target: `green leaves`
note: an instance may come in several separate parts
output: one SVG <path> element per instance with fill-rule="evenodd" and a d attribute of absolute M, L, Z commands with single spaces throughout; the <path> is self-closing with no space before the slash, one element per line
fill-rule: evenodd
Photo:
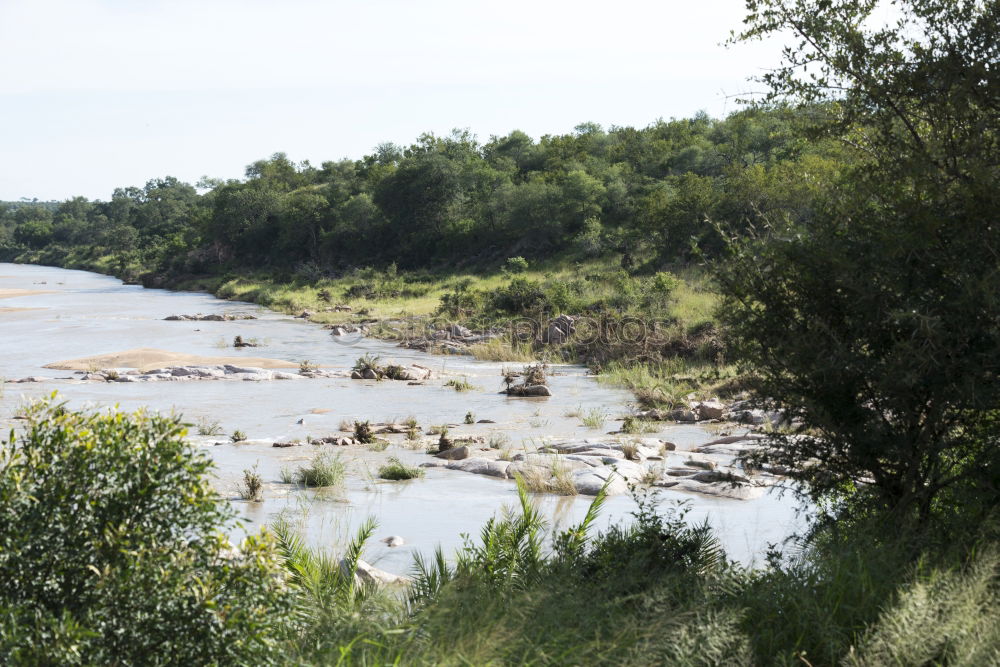
<path fill-rule="evenodd" d="M 808 435 L 778 439 L 768 457 L 798 471 L 813 496 L 844 499 L 842 490 L 860 486 L 882 508 L 926 523 L 939 496 L 957 491 L 979 497 L 983 512 L 996 502 L 996 488 L 987 471 L 996 464 L 995 433 L 983 427 L 1000 404 L 1000 298 L 1000 231 L 994 221 L 1000 204 L 1000 93 L 992 74 L 999 31 L 1000 3 L 913 1 L 899 2 L 899 23 L 880 24 L 874 1 L 764 0 L 747 4 L 751 14 L 741 39 L 753 39 L 789 29 L 803 41 L 786 50 L 784 66 L 766 77 L 771 99 L 836 100 L 814 117 L 814 133 L 845 137 L 856 151 L 857 161 L 798 221 L 765 216 L 754 239 L 731 239 L 730 256 L 715 272 L 728 298 L 720 311 L 758 397 L 810 429 Z"/>
<path fill-rule="evenodd" d="M 4 651 L 28 663 L 44 662 L 49 646 L 73 645 L 69 655 L 78 655 L 81 663 L 228 662 L 246 660 L 268 662 L 282 626 L 269 616 L 285 606 L 272 582 L 278 569 L 266 538 L 250 538 L 233 557 L 223 556 L 229 546 L 224 536 L 233 519 L 227 507 L 219 503 L 205 476 L 212 464 L 183 441 L 184 428 L 177 419 L 144 413 L 76 413 L 48 400 L 28 408 L 28 429 L 23 439 L 2 443 L 4 465 L 0 469 L 0 506 L 5 507 L 0 527 L 0 608 L 9 610 L 11 621 L 0 638 Z"/>

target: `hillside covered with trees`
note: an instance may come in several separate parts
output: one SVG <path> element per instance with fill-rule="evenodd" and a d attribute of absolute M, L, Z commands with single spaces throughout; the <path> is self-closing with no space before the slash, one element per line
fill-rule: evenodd
<path fill-rule="evenodd" d="M 384 143 L 362 159 L 297 164 L 281 153 L 247 166 L 245 179 L 224 182 L 206 179 L 195 186 L 168 177 L 116 190 L 107 202 L 76 198 L 55 204 L 8 206 L 0 218 L 0 246 L 5 257 L 35 258 L 51 263 L 82 264 L 110 256 L 123 274 L 171 279 L 230 271 L 265 270 L 278 275 L 338 276 L 357 268 L 395 265 L 400 269 L 497 269 L 507 257 L 584 259 L 613 253 L 627 270 L 675 265 L 691 260 L 693 242 L 709 253 L 717 253 L 722 243 L 710 220 L 745 227 L 765 215 L 779 213 L 804 221 L 816 196 L 833 183 L 846 156 L 842 142 L 808 140 L 802 128 L 804 118 L 818 113 L 816 109 L 777 108 L 740 112 L 720 121 L 702 115 L 690 119 L 659 121 L 643 129 L 580 125 L 570 134 L 533 139 L 518 130 L 482 143 L 466 130 L 443 137 L 424 135 L 407 148 Z"/>

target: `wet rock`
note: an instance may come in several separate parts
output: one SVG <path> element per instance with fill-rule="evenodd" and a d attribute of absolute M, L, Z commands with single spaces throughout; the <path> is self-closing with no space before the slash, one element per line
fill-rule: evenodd
<path fill-rule="evenodd" d="M 705 483 L 699 482 L 689 479 L 681 479 L 670 489 L 676 491 L 682 491 L 736 500 L 751 500 L 763 496 L 767 491 L 766 487 L 750 485 L 743 485 L 735 486 L 728 482 Z"/>
<path fill-rule="evenodd" d="M 688 459 L 684 464 L 688 466 L 694 468 L 711 471 L 716 469 L 717 465 L 715 462 L 708 460 Z"/>
<path fill-rule="evenodd" d="M 494 420 L 486 419 L 481 419 L 476 422 L 478 424 L 491 424 L 496 423 Z"/>
<path fill-rule="evenodd" d="M 393 548 L 403 546 L 405 543 L 404 539 L 400 536 L 393 535 L 379 540 L 384 543 L 389 547 Z"/>
<path fill-rule="evenodd" d="M 447 330 L 449 335 L 454 338 L 464 339 L 473 336 L 472 331 L 467 328 L 457 324 L 453 324 Z"/>
<path fill-rule="evenodd" d="M 685 409 L 677 409 L 669 412 L 669 418 L 679 422 L 694 422 L 698 421 L 698 417 L 694 411 Z"/>
<path fill-rule="evenodd" d="M 506 461 L 496 460 L 492 460 L 476 457 L 453 462 L 447 465 L 447 468 L 475 474 L 479 474 L 503 479 L 507 479 L 510 475 L 508 474 L 511 463 Z"/>
<path fill-rule="evenodd" d="M 361 373 L 362 378 L 369 380 L 374 380 L 378 379 L 378 375 L 374 370 L 370 368 L 365 368 Z"/>
<path fill-rule="evenodd" d="M 706 447 L 710 446 L 735 443 L 752 440 L 764 440 L 768 437 L 760 434 L 748 433 L 743 435 L 739 435 L 727 436 L 716 439 L 702 445 L 702 447 Z"/>
<path fill-rule="evenodd" d="M 604 465 L 604 461 L 600 458 L 592 456 L 584 455 L 571 454 L 564 456 L 566 460 L 580 461 L 591 467 L 600 467 Z"/>
<path fill-rule="evenodd" d="M 524 397 L 547 397 L 552 395 L 551 390 L 545 385 L 530 385 L 528 386 L 522 386 L 512 387 L 506 390 L 506 393 L 511 396 Z"/>
<path fill-rule="evenodd" d="M 308 319 L 314 316 L 315 312 L 308 310 L 303 310 L 300 314 L 295 317 L 301 319 Z"/>
<path fill-rule="evenodd" d="M 606 493 L 610 495 L 620 495 L 629 491 L 627 482 L 623 476 L 610 468 L 589 469 L 577 471 L 573 476 L 573 484 L 578 494 L 595 496 L 608 482 Z"/>
<path fill-rule="evenodd" d="M 224 321 L 247 320 L 253 320 L 257 319 L 255 316 L 247 313 L 227 313 L 223 314 L 212 314 L 204 315 L 200 314 L 192 315 L 171 315 L 164 318 L 167 321 Z"/>
<path fill-rule="evenodd" d="M 702 420 L 715 419 L 722 419 L 725 410 L 725 406 L 721 402 L 715 401 L 700 402 L 695 408 L 698 418 Z"/>
<path fill-rule="evenodd" d="M 300 445 L 300 443 L 294 442 L 274 442 L 271 447 L 278 448 L 286 448 L 298 446 Z"/>
<path fill-rule="evenodd" d="M 431 375 L 431 370 L 421 366 L 413 365 L 413 366 L 402 368 L 397 370 L 393 379 L 404 381 L 420 381 L 428 379 Z"/>
<path fill-rule="evenodd" d="M 354 380 L 358 380 L 363 379 L 363 378 L 362 374 L 358 371 L 357 372 L 356 370 L 351 372 L 350 378 Z"/>
<path fill-rule="evenodd" d="M 471 456 L 471 447 L 467 446 L 451 447 L 434 455 L 439 458 L 449 460 L 457 460 L 466 459 Z"/>
<path fill-rule="evenodd" d="M 731 483 L 749 483 L 749 479 L 738 474 L 717 470 L 699 472 L 690 477 L 695 481 L 703 483 L 728 482 Z"/>
<path fill-rule="evenodd" d="M 409 583 L 411 578 L 401 575 L 396 575 L 379 569 L 364 561 L 359 559 L 354 574 L 356 582 L 364 584 L 395 585 Z M 340 560 L 340 571 L 346 575 L 349 574 L 349 564 L 347 559 Z"/>

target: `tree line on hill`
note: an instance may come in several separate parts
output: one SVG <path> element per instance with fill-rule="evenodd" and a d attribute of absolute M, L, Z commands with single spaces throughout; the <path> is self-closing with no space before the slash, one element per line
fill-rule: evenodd
<path fill-rule="evenodd" d="M 495 266 L 511 255 L 533 259 L 567 255 L 584 258 L 617 253 L 626 268 L 688 262 L 695 246 L 717 255 L 723 241 L 711 221 L 724 221 L 743 229 L 773 213 L 805 221 L 817 196 L 830 187 L 849 155 L 845 143 L 809 137 L 802 126 L 822 109 L 776 105 L 771 108 L 741 111 L 719 121 L 701 113 L 690 119 L 658 121 L 642 129 L 581 124 L 571 133 L 533 139 L 520 130 L 482 143 L 467 131 L 454 131 L 446 137 L 424 134 L 406 148 L 385 142 L 361 159 L 296 164 L 281 152 L 247 166 L 245 179 L 204 180 L 194 185 L 169 177 L 151 180 L 142 187 L 118 187 L 107 202 L 77 197 L 58 203 L 6 205 L 0 212 L 0 250 L 7 258 L 43 250 L 48 263 L 57 263 L 73 250 L 93 257 L 114 255 L 121 266 L 138 263 L 144 271 L 172 275 L 206 274 L 249 267 L 285 273 L 300 268 L 332 276 L 349 268 L 395 264 L 400 268 Z"/>

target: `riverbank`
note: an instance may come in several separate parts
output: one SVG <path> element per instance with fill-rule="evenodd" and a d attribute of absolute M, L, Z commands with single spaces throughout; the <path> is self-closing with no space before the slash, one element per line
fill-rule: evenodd
<path fill-rule="evenodd" d="M 92 271 L 159 288 L 208 292 L 222 299 L 248 302 L 348 332 L 363 328 L 367 335 L 432 353 L 469 354 L 480 360 L 507 362 L 551 361 L 585 364 L 604 381 L 628 388 L 643 408 L 674 408 L 696 399 L 738 397 L 741 387 L 735 368 L 726 363 L 726 341 L 714 315 L 720 300 L 709 279 L 698 267 L 635 276 L 624 273 L 613 260 L 553 259 L 533 265 L 514 262 L 498 270 L 478 272 L 411 271 L 356 269 L 334 276 L 296 274 L 291 272 L 232 272 L 199 276 L 144 272 L 140 264 L 120 265 L 114 255 L 93 255 L 81 250 L 51 250 L 20 253 L 15 260 Z"/>

